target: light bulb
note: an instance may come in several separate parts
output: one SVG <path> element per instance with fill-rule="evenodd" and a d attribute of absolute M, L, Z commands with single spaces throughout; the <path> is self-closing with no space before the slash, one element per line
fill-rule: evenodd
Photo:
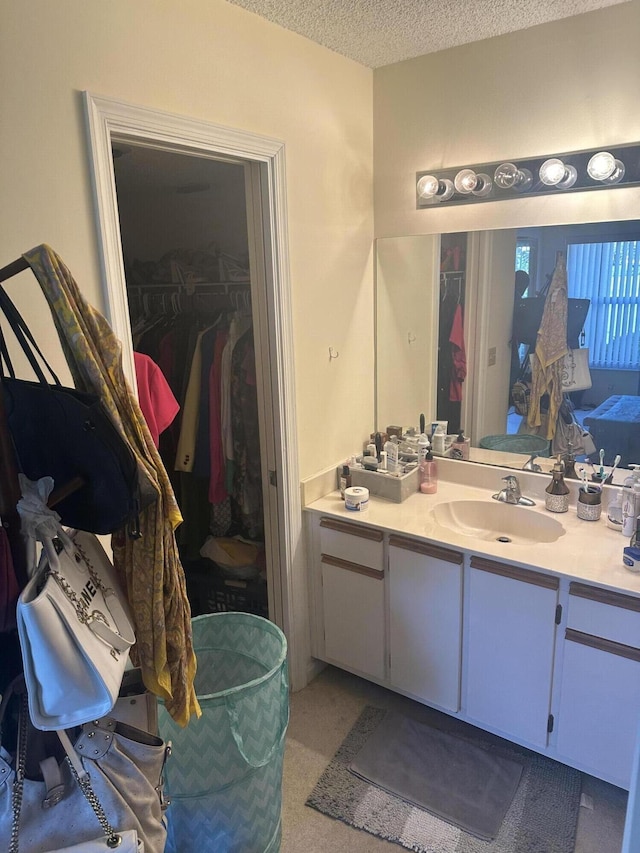
<path fill-rule="evenodd" d="M 439 179 L 435 176 L 431 175 L 427 175 L 420 178 L 417 183 L 417 192 L 420 197 L 426 199 L 434 199 L 440 201 L 448 201 L 454 194 L 455 190 L 453 182 L 448 179 Z"/>
<path fill-rule="evenodd" d="M 454 179 L 454 186 L 456 191 L 462 194 L 469 194 L 476 188 L 478 181 L 476 173 L 470 169 L 463 169 L 457 173 Z"/>
<path fill-rule="evenodd" d="M 531 171 L 525 168 L 520 169 L 513 163 L 508 162 L 502 164 L 495 170 L 494 177 L 495 184 L 501 189 L 514 189 L 520 192 L 526 191 L 532 186 L 533 178 Z"/>
<path fill-rule="evenodd" d="M 591 157 L 587 165 L 587 174 L 594 180 L 609 184 L 619 182 L 625 174 L 625 167 L 623 163 L 608 152 L 599 152 Z"/>
<path fill-rule="evenodd" d="M 439 185 L 438 179 L 432 175 L 425 175 L 418 180 L 417 185 L 417 193 L 422 198 L 431 198 L 437 194 Z"/>
<path fill-rule="evenodd" d="M 491 192 L 492 186 L 491 178 L 487 174 L 481 173 L 476 173 L 471 169 L 464 169 L 456 174 L 454 181 L 454 187 L 456 191 L 464 195 L 473 194 L 480 197 L 486 196 Z"/>
<path fill-rule="evenodd" d="M 543 162 L 540 168 L 539 173 L 540 180 L 547 186 L 555 186 L 563 189 L 570 188 L 576 182 L 577 176 L 577 171 L 574 166 L 568 165 L 558 158 L 551 158 Z"/>

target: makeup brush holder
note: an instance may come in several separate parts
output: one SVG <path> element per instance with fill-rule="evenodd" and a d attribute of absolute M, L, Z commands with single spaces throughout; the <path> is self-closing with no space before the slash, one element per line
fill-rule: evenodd
<path fill-rule="evenodd" d="M 580 489 L 578 494 L 577 509 L 577 515 L 580 519 L 590 521 L 596 521 L 600 519 L 602 507 L 601 499 L 602 495 L 600 490 L 586 490 Z"/>

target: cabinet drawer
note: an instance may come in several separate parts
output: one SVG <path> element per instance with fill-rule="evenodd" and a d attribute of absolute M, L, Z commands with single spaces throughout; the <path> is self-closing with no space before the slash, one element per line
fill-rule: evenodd
<path fill-rule="evenodd" d="M 570 584 L 569 604 L 567 618 L 567 628 L 600 638 L 636 648 L 640 648 L 640 598 L 584 584 L 574 582 Z"/>
<path fill-rule="evenodd" d="M 336 519 L 323 517 L 320 522 L 320 549 L 322 554 L 341 559 L 351 563 L 367 567 L 381 573 L 384 567 L 383 550 L 383 532 L 374 529 Z"/>

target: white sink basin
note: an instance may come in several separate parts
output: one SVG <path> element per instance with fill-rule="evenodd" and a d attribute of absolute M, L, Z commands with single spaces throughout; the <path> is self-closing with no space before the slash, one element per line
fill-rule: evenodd
<path fill-rule="evenodd" d="M 437 524 L 466 536 L 485 541 L 493 540 L 523 544 L 529 544 L 553 542 L 565 533 L 562 524 L 551 516 L 520 506 L 489 500 L 484 501 L 478 500 L 464 500 L 447 502 L 438 505 L 431 511 Z"/>

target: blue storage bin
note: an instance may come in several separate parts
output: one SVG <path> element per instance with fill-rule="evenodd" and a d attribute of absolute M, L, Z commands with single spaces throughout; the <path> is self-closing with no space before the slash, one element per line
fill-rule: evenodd
<path fill-rule="evenodd" d="M 286 637 L 276 625 L 259 616 L 245 613 L 225 612 L 198 616 L 192 619 L 194 647 L 198 665 L 195 687 L 203 715 L 182 729 L 159 703 L 159 727 L 161 736 L 173 744 L 173 751 L 165 769 L 165 784 L 171 803 L 167 812 L 168 834 L 166 853 L 278 853 L 281 840 L 282 766 L 289 711 Z"/>

